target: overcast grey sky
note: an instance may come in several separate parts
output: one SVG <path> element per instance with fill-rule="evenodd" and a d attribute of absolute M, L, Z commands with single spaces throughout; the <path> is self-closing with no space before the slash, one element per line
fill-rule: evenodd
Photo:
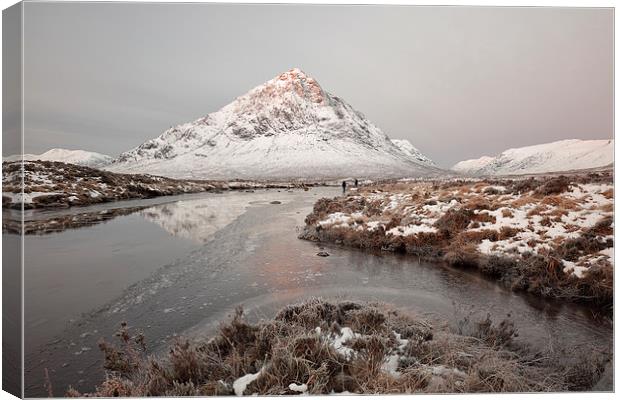
<path fill-rule="evenodd" d="M 344 6 L 67 3 L 27 3 L 25 7 L 25 151 L 38 153 L 53 147 L 80 148 L 115 155 L 138 145 L 171 126 L 198 118 L 218 109 L 255 86 L 295 66 L 317 79 L 324 89 L 345 99 L 393 138 L 405 138 L 445 168 L 462 159 L 496 154 L 504 149 L 568 138 L 611 138 L 613 134 L 613 13 L 612 9 Z"/>

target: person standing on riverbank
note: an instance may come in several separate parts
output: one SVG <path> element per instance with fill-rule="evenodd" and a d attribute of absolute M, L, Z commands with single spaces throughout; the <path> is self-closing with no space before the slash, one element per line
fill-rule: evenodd
<path fill-rule="evenodd" d="M 342 189 L 344 195 L 346 191 L 346 189 L 347 183 L 345 183 L 347 182 L 343 180 L 342 183 Z"/>

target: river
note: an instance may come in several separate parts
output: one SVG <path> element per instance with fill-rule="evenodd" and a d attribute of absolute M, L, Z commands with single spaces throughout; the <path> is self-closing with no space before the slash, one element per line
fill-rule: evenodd
<path fill-rule="evenodd" d="M 69 384 L 81 391 L 90 391 L 103 379 L 102 358 L 96 343 L 102 336 L 110 341 L 122 321 L 145 332 L 150 353 L 161 351 L 176 336 L 208 336 L 237 306 L 242 305 L 251 319 L 268 318 L 283 305 L 316 296 L 339 299 L 383 301 L 433 320 L 454 323 L 464 316 L 484 318 L 488 313 L 497 322 L 510 314 L 519 332 L 518 339 L 541 349 L 550 345 L 571 348 L 583 346 L 610 348 L 614 337 L 611 322 L 594 316 L 589 308 L 513 293 L 471 271 L 457 270 L 444 265 L 423 263 L 409 257 L 382 253 L 373 254 L 335 246 L 323 246 L 296 238 L 304 220 L 317 198 L 338 195 L 340 188 L 321 187 L 308 190 L 263 190 L 189 195 L 116 203 L 80 208 L 79 212 L 97 212 L 114 207 L 145 206 L 141 210 L 94 225 L 47 234 L 26 236 L 24 281 L 26 397 L 45 396 L 44 369 L 48 369 L 55 396 L 62 395 Z M 44 219 L 77 212 L 70 209 L 61 211 L 28 211 L 25 219 Z M 316 255 L 322 247 L 331 255 L 325 258 Z"/>

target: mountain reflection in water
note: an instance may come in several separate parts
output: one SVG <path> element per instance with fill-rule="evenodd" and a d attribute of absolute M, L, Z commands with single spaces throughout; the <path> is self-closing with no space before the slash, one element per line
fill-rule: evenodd
<path fill-rule="evenodd" d="M 246 193 L 246 195 L 223 196 L 181 201 L 155 206 L 139 211 L 139 215 L 156 224 L 172 235 L 192 240 L 197 243 L 205 243 L 218 231 L 229 224 L 246 211 L 248 207 L 254 205 L 269 204 L 264 193 Z"/>

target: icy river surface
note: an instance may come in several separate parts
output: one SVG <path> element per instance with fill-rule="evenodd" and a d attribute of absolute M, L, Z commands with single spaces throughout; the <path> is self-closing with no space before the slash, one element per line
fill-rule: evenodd
<path fill-rule="evenodd" d="M 44 377 L 46 367 L 56 395 L 62 395 L 69 384 L 82 391 L 90 391 L 103 379 L 102 356 L 96 345 L 102 336 L 110 341 L 122 321 L 144 331 L 150 351 L 159 352 L 177 336 L 209 335 L 237 306 L 242 305 L 251 319 L 268 318 L 284 305 L 312 297 L 339 299 L 383 301 L 433 320 L 453 324 L 464 316 L 483 318 L 488 314 L 498 322 L 510 314 L 519 332 L 519 339 L 535 346 L 611 346 L 613 326 L 603 318 L 594 318 L 589 308 L 546 301 L 513 293 L 473 273 L 392 254 L 374 254 L 333 246 L 324 246 L 330 257 L 319 257 L 320 245 L 296 238 L 305 218 L 318 198 L 339 195 L 340 188 L 320 187 L 308 191 L 264 190 L 188 195 L 94 206 L 79 209 L 93 212 L 125 206 L 146 206 L 132 214 L 119 216 L 99 224 L 42 235 L 26 235 L 24 284 L 26 396 L 46 396 Z M 25 219 L 49 219 L 76 211 L 29 212 Z M 5 243 L 15 239 L 12 235 L 4 235 Z"/>

